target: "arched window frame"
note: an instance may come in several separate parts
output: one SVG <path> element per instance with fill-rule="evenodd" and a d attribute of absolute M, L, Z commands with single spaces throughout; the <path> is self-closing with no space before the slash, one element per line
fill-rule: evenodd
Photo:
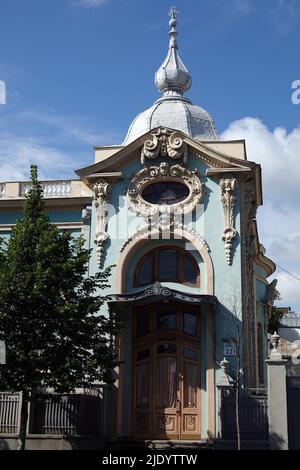
<path fill-rule="evenodd" d="M 173 245 L 159 246 L 147 252 L 139 261 L 137 265 L 135 270 L 133 282 L 134 282 L 134 287 L 144 287 L 150 283 L 140 284 L 139 281 L 139 275 L 141 267 L 146 259 L 151 256 L 153 256 L 152 267 L 152 283 L 157 281 L 164 282 L 173 282 L 182 284 L 187 286 L 196 287 L 200 287 L 200 270 L 197 262 L 193 256 L 188 252 L 179 247 Z M 177 252 L 177 256 L 179 256 L 179 260 L 177 266 L 176 281 L 165 281 L 158 278 L 158 255 L 159 251 L 163 251 L 165 250 L 172 250 Z M 183 264 L 185 256 L 191 261 L 197 274 L 196 281 L 195 283 L 185 282 L 184 279 L 184 275 Z"/>

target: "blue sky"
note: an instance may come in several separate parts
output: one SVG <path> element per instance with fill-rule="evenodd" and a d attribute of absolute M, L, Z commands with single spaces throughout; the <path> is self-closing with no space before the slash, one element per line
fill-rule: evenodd
<path fill-rule="evenodd" d="M 168 40 L 168 11 L 172 2 L 163 0 L 0 0 L 0 79 L 5 81 L 7 89 L 7 104 L 0 106 L 0 180 L 25 179 L 31 161 L 38 163 L 42 178 L 74 177 L 73 169 L 91 163 L 93 159 L 92 145 L 121 144 L 132 119 L 141 111 L 151 105 L 159 95 L 153 81 L 154 73 L 166 55 Z M 300 78 L 300 0 L 177 0 L 180 55 L 192 75 L 193 85 L 188 95 L 194 103 L 202 106 L 212 114 L 219 132 L 225 138 L 247 138 L 249 159 L 262 163 L 264 174 L 265 206 L 259 213 L 260 230 L 262 241 L 279 264 L 300 278 L 299 164 L 300 146 L 300 107 L 291 103 L 291 83 Z M 299 283 L 281 270 L 280 274 L 285 301 L 300 309 Z"/>

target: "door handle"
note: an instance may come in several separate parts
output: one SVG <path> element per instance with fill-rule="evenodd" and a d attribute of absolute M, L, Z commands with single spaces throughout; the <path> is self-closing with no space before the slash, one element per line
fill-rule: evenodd
<path fill-rule="evenodd" d="M 176 413 L 181 413 L 181 402 L 178 398 L 176 401 Z"/>

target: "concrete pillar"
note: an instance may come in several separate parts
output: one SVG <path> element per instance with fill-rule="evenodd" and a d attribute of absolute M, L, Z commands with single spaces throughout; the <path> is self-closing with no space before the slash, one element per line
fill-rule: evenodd
<path fill-rule="evenodd" d="M 269 424 L 269 432 L 270 448 L 274 450 L 288 450 L 288 426 L 287 403 L 286 376 L 286 360 L 283 360 L 282 356 L 278 349 L 279 341 L 280 337 L 275 333 L 271 338 L 273 348 L 271 352 L 270 357 L 266 362 L 268 369 L 268 402 Z"/>
<path fill-rule="evenodd" d="M 221 368 L 221 375 L 219 379 L 217 384 L 218 394 L 218 437 L 221 438 L 223 437 L 222 420 L 222 401 L 223 391 L 231 389 L 231 385 L 229 381 L 229 362 L 228 362 L 225 357 L 221 362 L 220 364 Z"/>

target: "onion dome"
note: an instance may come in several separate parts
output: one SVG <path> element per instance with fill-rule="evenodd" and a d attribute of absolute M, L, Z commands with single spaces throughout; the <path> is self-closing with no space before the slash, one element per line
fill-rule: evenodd
<path fill-rule="evenodd" d="M 197 140 L 217 140 L 218 138 L 213 121 L 209 113 L 199 106 L 192 104 L 190 100 L 185 97 L 184 93 L 190 89 L 192 82 L 191 76 L 181 59 L 178 52 L 177 37 L 178 34 L 176 30 L 177 22 L 176 17 L 178 13 L 175 7 L 172 7 L 169 14 L 171 18 L 169 22 L 170 30 L 169 34 L 170 38 L 167 56 L 155 75 L 155 84 L 162 95 L 152 106 L 141 113 L 134 119 L 130 126 L 123 145 L 127 145 L 149 131 L 159 126 L 179 130 Z"/>

